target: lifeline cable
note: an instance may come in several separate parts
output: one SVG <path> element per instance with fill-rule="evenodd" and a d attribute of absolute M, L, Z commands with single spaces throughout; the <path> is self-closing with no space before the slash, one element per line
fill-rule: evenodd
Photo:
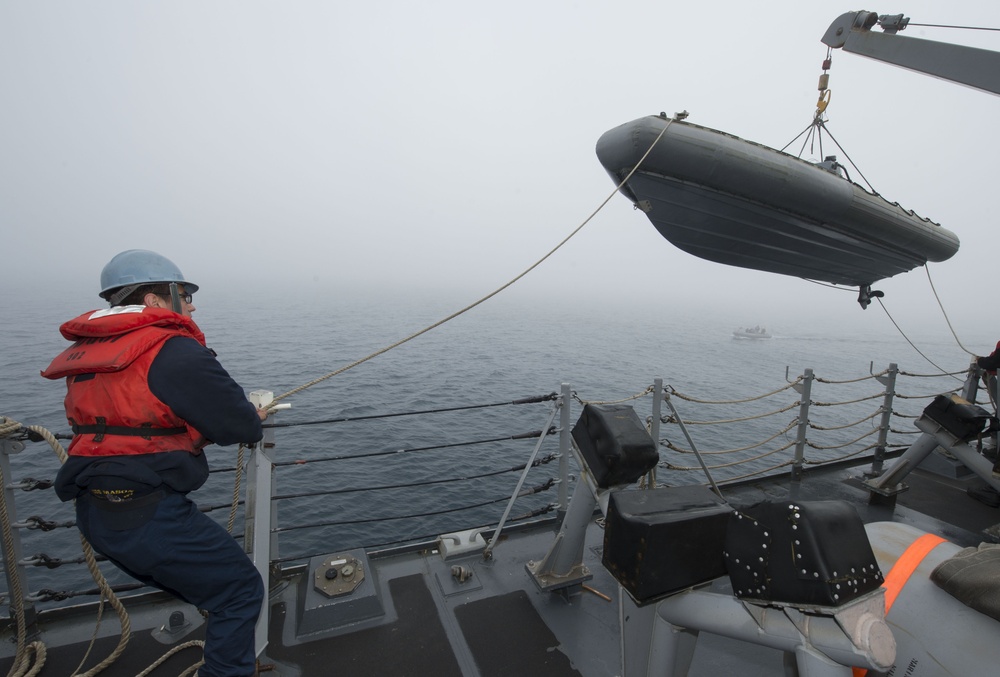
<path fill-rule="evenodd" d="M 361 487 L 354 487 L 337 490 L 327 490 L 303 492 L 273 496 L 272 501 L 309 497 L 341 495 L 352 493 L 431 486 L 464 481 L 468 481 L 493 477 L 508 473 L 523 471 L 527 464 L 520 465 L 472 475 L 428 480 L 417 482 Z M 534 462 L 531 467 L 540 467 L 549 463 L 556 459 L 556 455 L 549 455 Z"/>
<path fill-rule="evenodd" d="M 417 535 L 399 540 L 369 545 L 365 551 L 370 555 L 378 555 L 387 548 L 391 550 L 391 546 L 396 546 L 407 543 L 423 543 L 434 544 L 441 533 Z M 552 512 L 555 508 L 555 504 L 549 504 L 545 506 L 511 518 L 507 521 L 512 523 L 525 521 Z M 317 553 L 293 555 L 270 560 L 276 564 L 282 564 L 287 562 L 296 561 L 327 555 L 329 552 L 317 552 Z M 488 525 L 481 525 L 478 529 L 487 531 L 492 527 Z"/>
<path fill-rule="evenodd" d="M 261 428 L 278 428 L 353 422 L 398 417 L 471 410 L 523 404 L 530 404 L 556 400 L 558 396 L 555 392 L 546 395 L 524 398 L 512 401 L 507 401 L 483 404 L 448 407 L 400 412 L 349 417 L 344 417 L 292 423 L 263 423 Z"/>
<path fill-rule="evenodd" d="M 431 517 L 466 511 L 503 503 L 509 500 L 509 496 L 503 496 L 499 498 L 487 500 L 482 502 L 421 513 L 408 513 L 403 515 L 365 518 L 354 517 L 337 520 L 280 527 L 274 528 L 273 533 L 283 533 L 289 531 L 313 528 L 359 524 L 367 524 L 404 519 Z M 551 479 L 540 485 L 526 489 L 518 494 L 518 498 L 540 493 L 549 489 L 554 485 L 555 480 Z"/>
<path fill-rule="evenodd" d="M 667 118 L 663 129 L 637 163 L 608 196 L 588 217 L 557 245 L 540 259 L 505 284 L 478 300 L 434 323 L 396 342 L 369 355 L 275 397 L 264 409 L 270 409 L 283 399 L 306 389 L 366 362 L 418 337 L 440 326 L 489 300 L 517 282 L 554 254 L 590 222 L 619 191 L 639 168 L 659 142 L 671 125 L 673 118 Z"/>

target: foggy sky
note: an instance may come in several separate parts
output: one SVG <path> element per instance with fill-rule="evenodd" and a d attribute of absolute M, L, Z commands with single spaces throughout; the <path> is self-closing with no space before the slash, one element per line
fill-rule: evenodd
<path fill-rule="evenodd" d="M 855 7 L 802 2 L 534 1 L 497 3 L 432 2 L 7 2 L 0 6 L 0 209 L 5 317 L 31 291 L 78 295 L 81 307 L 96 307 L 99 270 L 117 251 L 150 248 L 171 257 L 206 292 L 218 288 L 360 295 L 374 289 L 416 298 L 443 296 L 470 303 L 522 272 L 574 230 L 615 188 L 593 153 L 602 132 L 643 115 L 688 110 L 689 121 L 781 149 L 811 122 L 825 47 L 819 39 L 837 16 Z M 835 50 L 827 127 L 882 195 L 956 232 L 963 243 L 955 258 L 930 268 L 934 284 L 960 336 L 995 326 L 995 211 L 998 98 Z M 656 312 L 695 308 L 732 317 L 734 323 L 827 322 L 850 331 L 889 324 L 878 305 L 861 312 L 853 294 L 824 288 L 797 279 L 713 264 L 676 250 L 619 194 L 564 248 L 504 294 L 532 302 L 569 298 L 625 299 Z M 891 313 L 904 326 L 947 331 L 923 268 L 877 284 Z M 901 1 L 878 11 L 907 14 L 916 23 L 1000 26 L 1000 3 Z M 904 34 L 1000 49 L 997 34 L 912 27 Z"/>

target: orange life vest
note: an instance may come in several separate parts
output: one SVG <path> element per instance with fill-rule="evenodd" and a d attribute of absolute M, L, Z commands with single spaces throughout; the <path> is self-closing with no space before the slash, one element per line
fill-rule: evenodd
<path fill-rule="evenodd" d="M 148 369 L 167 339 L 177 336 L 190 337 L 205 345 L 204 335 L 191 318 L 167 310 L 142 306 L 124 306 L 86 313 L 61 325 L 62 336 L 75 342 L 53 360 L 42 376 L 50 379 L 67 378 L 67 393 L 65 403 L 66 414 L 75 435 L 68 449 L 69 454 L 79 456 L 131 455 L 180 450 L 197 453 L 201 436 L 149 390 Z"/>

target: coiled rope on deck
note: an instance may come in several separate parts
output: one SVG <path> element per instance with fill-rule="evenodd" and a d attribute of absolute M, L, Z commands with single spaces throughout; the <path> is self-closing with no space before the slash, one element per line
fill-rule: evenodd
<path fill-rule="evenodd" d="M 92 677 L 103 671 L 117 660 L 125 650 L 131 637 L 131 623 L 126 609 L 100 570 L 93 549 L 81 533 L 80 537 L 85 563 L 102 596 L 98 606 L 98 619 L 89 646 L 72 674 L 78 677 Z M 3 538 L 4 559 L 11 568 L 11 610 L 17 626 L 17 648 L 14 662 L 7 677 L 32 677 L 42 670 L 46 656 L 45 644 L 37 641 L 27 645 L 23 602 L 24 596 L 19 574 L 15 566 L 12 528 L 6 503 L 5 492 L 0 491 L 0 526 Z M 105 599 L 118 614 L 121 630 L 119 642 L 111 654 L 88 671 L 79 673 L 97 640 Z M 0 416 L 0 437 L 11 436 L 25 430 L 47 442 L 57 456 L 61 464 L 66 462 L 68 455 L 54 434 L 39 425 L 25 426 L 5 416 Z M 175 647 L 136 677 L 147 675 L 171 655 L 184 648 L 192 646 L 203 646 L 203 642 L 196 641 Z M 196 664 L 182 674 L 189 674 L 198 668 Z M 0 485 L 6 485 L 6 480 L 0 471 Z M 36 656 L 35 666 L 30 666 L 31 654 Z"/>
<path fill-rule="evenodd" d="M 13 534 L 6 501 L 5 491 L 0 490 L 0 527 L 2 527 L 2 538 L 4 559 L 10 572 L 11 588 L 10 593 L 11 614 L 16 625 L 16 654 L 8 677 L 34 676 L 44 667 L 46 652 L 44 644 L 36 641 L 29 644 L 27 639 L 23 591 L 20 578 L 15 565 Z M 0 417 L 0 435 L 5 437 L 21 431 L 22 425 L 6 417 Z M 6 479 L 0 470 L 0 483 L 6 485 Z"/>
<path fill-rule="evenodd" d="M 440 320 L 410 335 L 360 359 L 275 397 L 264 409 L 271 409 L 282 400 L 338 375 L 400 346 L 454 319 L 487 301 L 513 285 L 549 258 L 587 225 L 612 199 L 636 172 L 659 142 L 673 122 L 673 118 L 667 118 L 664 127 L 636 164 L 613 190 L 588 217 L 558 244 L 538 260 L 512 279 L 487 295 Z"/>
<path fill-rule="evenodd" d="M 18 636 L 16 657 L 8 677 L 29 677 L 38 673 L 43 667 L 45 655 L 44 646 L 39 641 L 26 646 L 26 630 L 20 577 L 14 569 L 12 577 L 11 606 L 16 619 Z M 99 570 L 93 550 L 81 533 L 81 542 L 86 562 L 93 578 L 101 590 L 102 602 L 99 609 L 103 611 L 103 598 L 107 600 L 119 615 L 122 631 L 119 643 L 109 656 L 81 676 L 86 677 L 98 674 L 115 661 L 124 651 L 131 635 L 129 618 L 123 606 Z M 3 422 L 0 426 L 0 434 L 7 436 L 25 429 L 47 441 L 62 463 L 66 463 L 67 455 L 61 444 L 48 430 L 40 426 L 24 426 L 6 417 L 1 417 Z M 4 557 L 11 566 L 15 560 L 13 553 L 13 538 L 9 516 L 4 495 L 0 491 L 0 517 L 2 521 Z M 96 627 L 92 641 L 74 674 L 76 674 L 88 657 L 97 633 Z M 29 651 L 33 651 L 40 661 L 33 667 L 28 667 Z M 0 483 L 7 482 L 0 473 Z M 100 622 L 100 613 L 97 628 Z"/>

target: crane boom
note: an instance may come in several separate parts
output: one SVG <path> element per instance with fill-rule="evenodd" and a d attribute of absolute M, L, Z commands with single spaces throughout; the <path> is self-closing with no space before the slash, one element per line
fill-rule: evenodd
<path fill-rule="evenodd" d="M 1000 95 L 1000 53 L 973 47 L 900 36 L 896 32 L 905 28 L 910 20 L 900 15 L 879 17 L 875 12 L 860 11 L 845 13 L 832 23 L 822 38 L 822 42 L 832 48 L 841 48 L 846 51 L 991 93 Z M 877 24 L 881 24 L 885 32 L 874 32 L 870 29 Z"/>

